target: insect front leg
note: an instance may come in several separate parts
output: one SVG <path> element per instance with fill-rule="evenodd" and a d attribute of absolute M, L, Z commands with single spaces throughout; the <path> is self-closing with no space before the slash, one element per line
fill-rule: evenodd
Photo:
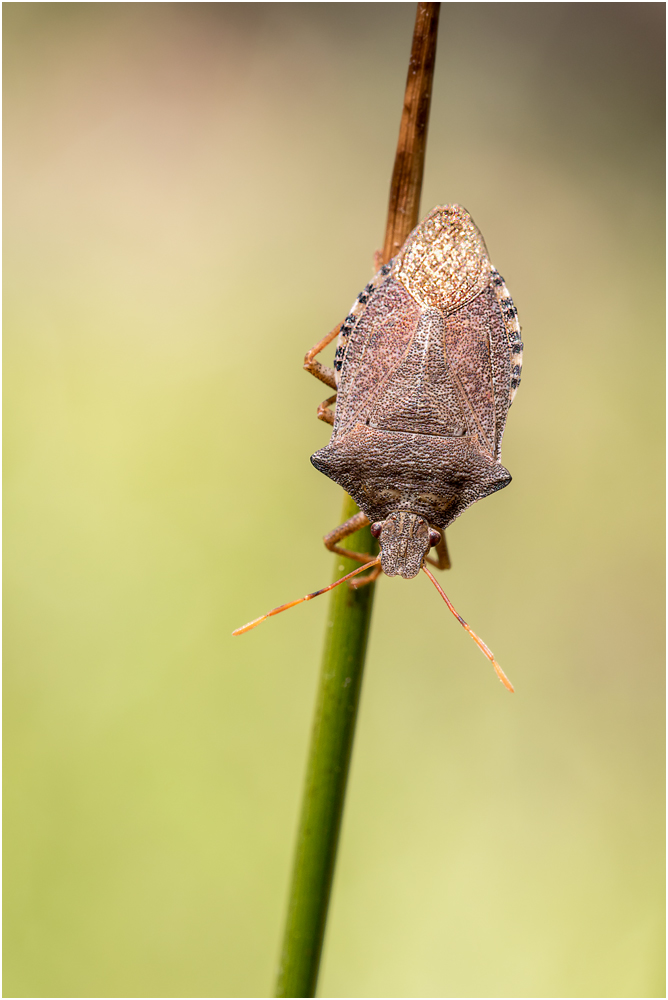
<path fill-rule="evenodd" d="M 339 334 L 342 324 L 341 322 L 331 331 L 305 355 L 303 367 L 321 381 L 332 388 L 337 389 L 335 377 L 334 369 L 323 365 L 314 358 Z"/>
<path fill-rule="evenodd" d="M 451 562 L 448 551 L 445 536 L 445 532 L 441 529 L 441 539 L 434 548 L 437 558 L 425 557 L 425 561 L 441 570 L 443 570 L 451 568 Z"/>
<path fill-rule="evenodd" d="M 377 557 L 370 554 L 357 552 L 340 547 L 338 542 L 369 524 L 369 520 L 365 514 L 360 511 L 345 522 L 327 534 L 323 540 L 326 547 L 336 553 L 363 563 L 374 561 Z M 368 574 L 350 581 L 348 585 L 355 589 L 375 581 L 382 571 L 380 564 L 376 564 Z"/>
<path fill-rule="evenodd" d="M 372 554 L 356 552 L 339 546 L 338 542 L 371 523 L 363 512 L 359 511 L 345 522 L 325 535 L 323 539 L 325 545 L 328 550 L 363 563 L 374 561 L 376 557 Z"/>
<path fill-rule="evenodd" d="M 334 412 L 329 408 L 335 403 L 337 396 L 336 392 L 335 394 L 325 400 L 318 406 L 317 413 L 317 418 L 334 426 Z"/>

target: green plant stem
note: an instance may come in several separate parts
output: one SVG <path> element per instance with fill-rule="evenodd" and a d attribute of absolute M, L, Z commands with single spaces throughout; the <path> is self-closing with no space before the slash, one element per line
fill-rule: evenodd
<path fill-rule="evenodd" d="M 368 638 L 375 587 L 374 583 L 355 590 L 344 584 L 331 592 L 324 652 L 299 826 L 287 917 L 276 993 L 276 997 L 314 997 L 325 929 Z M 418 220 L 435 53 L 439 3 L 418 3 L 402 118 L 390 194 L 390 201 L 383 256 L 386 261 L 400 247 Z M 346 540 L 346 548 L 367 553 L 377 552 L 377 544 L 366 527 Z M 358 567 L 357 562 L 336 556 L 335 580 Z M 341 522 L 346 520 L 359 510 L 352 499 L 345 494 Z"/>
<path fill-rule="evenodd" d="M 288 914 L 276 997 L 314 997 L 334 867 L 357 712 L 375 587 L 370 585 L 354 590 L 344 584 L 331 592 L 321 672 L 298 836 Z M 373 552 L 377 546 L 367 528 L 345 541 L 356 551 Z M 334 579 L 360 566 L 354 561 L 337 556 Z M 345 496 L 342 522 L 359 510 L 351 497 Z"/>

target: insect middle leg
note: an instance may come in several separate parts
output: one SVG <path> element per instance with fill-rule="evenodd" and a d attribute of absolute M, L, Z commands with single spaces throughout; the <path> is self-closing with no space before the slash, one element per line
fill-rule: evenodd
<path fill-rule="evenodd" d="M 350 580 L 348 586 L 352 589 L 358 589 L 375 581 L 382 572 L 382 568 L 379 562 L 370 570 L 368 574 L 362 575 Z"/>
<path fill-rule="evenodd" d="M 325 400 L 318 406 L 317 413 L 317 418 L 334 426 L 335 412 L 330 407 L 335 403 L 337 396 L 336 392 L 335 394 Z"/>
<path fill-rule="evenodd" d="M 339 334 L 342 323 L 340 323 L 331 331 L 305 355 L 304 362 L 304 368 L 321 381 L 332 388 L 337 389 L 335 377 L 334 369 L 323 365 L 314 358 Z"/>

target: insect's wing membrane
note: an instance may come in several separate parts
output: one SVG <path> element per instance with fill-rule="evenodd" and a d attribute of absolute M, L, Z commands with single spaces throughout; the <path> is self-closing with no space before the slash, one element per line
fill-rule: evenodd
<path fill-rule="evenodd" d="M 388 380 L 400 365 L 410 349 L 419 321 L 421 310 L 419 305 L 400 283 L 389 277 L 374 291 L 348 339 L 344 356 L 338 394 L 333 439 L 337 438 L 358 421 L 364 422 L 364 414 L 372 409 L 375 401 Z"/>
<path fill-rule="evenodd" d="M 461 309 L 446 317 L 445 346 L 449 366 L 458 379 L 487 448 L 496 460 L 500 460 L 502 438 L 509 408 L 519 384 L 521 373 L 522 346 L 517 312 L 498 272 L 493 269 L 491 282 L 487 289 Z"/>
<path fill-rule="evenodd" d="M 510 403 L 520 382 L 522 347 L 517 313 L 502 278 L 492 266 L 482 236 L 467 211 L 458 205 L 437 206 L 412 232 L 394 261 L 382 268 L 357 299 L 342 326 L 335 361 L 338 389 L 333 442 L 345 435 L 356 423 L 389 429 L 446 435 L 477 434 L 482 447 L 495 461 L 500 459 L 501 440 Z M 434 337 L 443 338 L 440 362 L 434 353 Z M 466 431 L 457 418 L 458 411 L 465 415 Z M 414 413 L 410 421 L 402 411 L 402 407 Z"/>
<path fill-rule="evenodd" d="M 448 369 L 456 381 L 473 430 L 477 431 L 482 445 L 496 460 L 500 459 L 501 441 L 509 407 L 520 381 L 522 349 L 517 313 L 503 280 L 491 264 L 483 238 L 468 212 L 459 205 L 446 205 L 435 208 L 411 234 L 393 264 L 391 272 L 423 307 L 438 309 L 445 319 L 444 348 Z"/>
<path fill-rule="evenodd" d="M 495 457 L 498 422 L 504 422 L 507 409 L 507 399 L 504 407 L 497 390 L 507 376 L 508 361 L 498 349 L 505 335 L 496 298 L 492 289 L 488 288 L 465 306 L 445 318 L 445 351 L 448 367 L 454 376 L 465 399 L 470 418 L 486 450 Z"/>

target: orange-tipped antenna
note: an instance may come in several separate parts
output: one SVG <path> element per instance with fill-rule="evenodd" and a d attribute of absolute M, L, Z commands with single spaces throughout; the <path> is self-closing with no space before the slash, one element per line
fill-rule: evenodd
<path fill-rule="evenodd" d="M 233 636 L 240 635 L 250 630 L 268 618 L 304 602 L 308 601 L 329 591 L 340 584 L 354 576 L 376 565 L 380 562 L 380 555 L 378 557 L 368 562 L 324 588 L 308 594 L 301 598 L 278 607 L 232 632 Z"/>
<path fill-rule="evenodd" d="M 473 631 L 464 619 L 460 616 L 439 584 L 430 571 L 423 564 L 422 568 L 430 579 L 438 591 L 450 610 L 460 623 L 473 639 L 482 651 L 491 662 L 499 679 L 510 692 L 514 692 L 513 686 L 495 659 L 491 651 L 487 646 Z"/>

